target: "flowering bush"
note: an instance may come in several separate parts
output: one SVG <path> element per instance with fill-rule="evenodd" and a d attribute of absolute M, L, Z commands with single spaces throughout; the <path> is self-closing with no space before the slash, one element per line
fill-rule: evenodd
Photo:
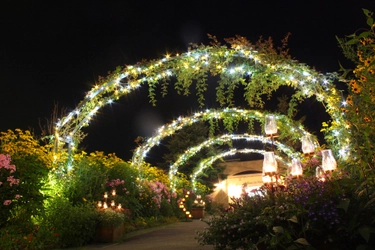
<path fill-rule="evenodd" d="M 16 171 L 16 166 L 11 164 L 11 157 L 8 155 L 0 154 L 0 198 L 1 196 L 0 205 L 1 206 L 0 213 L 0 227 L 5 225 L 9 219 L 10 211 L 14 204 L 13 201 L 18 201 L 21 197 L 17 191 L 14 186 L 19 185 L 20 180 L 15 178 L 14 175 Z"/>
<path fill-rule="evenodd" d="M 51 168 L 51 158 L 48 152 L 48 147 L 40 145 L 38 141 L 33 137 L 29 131 L 24 131 L 17 129 L 14 131 L 0 132 L 0 152 L 5 155 L 10 155 L 12 164 L 18 167 L 15 172 L 15 167 L 8 165 L 8 169 L 4 168 L 1 169 L 0 177 L 3 184 L 2 192 L 7 192 L 0 197 L 8 197 L 6 203 L 12 206 L 11 212 L 11 216 L 0 222 L 0 224 L 8 220 L 8 223 L 14 223 L 19 225 L 23 223 L 29 223 L 32 217 L 40 215 L 43 211 L 43 202 L 45 198 L 44 191 L 49 171 Z M 5 157 L 3 163 L 8 164 L 9 158 Z M 7 211 L 7 206 L 2 203 L 3 207 Z M 6 182 L 4 179 L 6 175 Z M 3 208 L 1 212 L 3 214 Z"/>
<path fill-rule="evenodd" d="M 264 249 L 268 248 L 275 249 L 287 248 L 294 249 L 355 249 L 360 246 L 364 249 L 374 244 L 375 240 L 370 237 L 375 227 L 374 218 L 375 207 L 371 206 L 365 207 L 364 205 L 366 198 L 353 195 L 354 180 L 345 175 L 338 178 L 334 178 L 324 181 L 319 181 L 314 177 L 289 180 L 287 187 L 272 187 L 265 185 L 258 190 L 253 191 L 252 195 L 245 194 L 240 198 L 233 200 L 232 204 L 233 210 L 214 216 L 208 223 L 210 227 L 198 233 L 197 240 L 202 245 L 214 245 L 215 249 Z"/>

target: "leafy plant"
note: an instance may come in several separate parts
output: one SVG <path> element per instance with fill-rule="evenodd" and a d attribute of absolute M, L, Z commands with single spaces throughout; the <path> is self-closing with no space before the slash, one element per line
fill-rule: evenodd
<path fill-rule="evenodd" d="M 2 219 L 0 225 L 4 225 L 4 222 L 20 224 L 30 221 L 32 217 L 37 216 L 43 211 L 43 202 L 46 197 L 43 192 L 48 176 L 49 171 L 51 168 L 51 160 L 47 147 L 41 146 L 37 140 L 33 137 L 29 131 L 23 131 L 17 128 L 15 131 L 9 130 L 6 132 L 1 132 L 0 141 L 0 152 L 11 157 L 11 165 L 8 161 L 0 170 L 1 180 L 3 183 L 1 192 L 7 191 L 2 197 L 8 197 L 7 201 L 9 207 L 4 204 L 5 209 L 1 211 Z M 6 210 L 10 211 L 11 215 L 6 218 Z M 4 182 L 4 178 L 6 174 L 8 179 Z M 4 159 L 3 164 L 10 159 Z M 16 166 L 13 170 L 9 166 Z M 11 174 L 6 170 L 7 166 Z M 8 196 L 12 194 L 12 199 Z M 11 207 L 11 210 L 7 210 Z"/>
<path fill-rule="evenodd" d="M 98 212 L 98 217 L 99 225 L 103 226 L 107 228 L 115 228 L 122 225 L 125 221 L 125 217 L 124 213 L 117 211 L 113 210 L 109 208 L 110 209 L 103 209 Z"/>
<path fill-rule="evenodd" d="M 43 228 L 47 230 L 49 229 L 53 229 L 54 233 L 59 235 L 57 245 L 60 247 L 70 247 L 81 246 L 88 243 L 93 239 L 98 221 L 98 215 L 94 204 L 88 203 L 74 205 L 65 198 L 56 197 L 49 201 L 45 215 L 39 218 L 38 224 Z"/>

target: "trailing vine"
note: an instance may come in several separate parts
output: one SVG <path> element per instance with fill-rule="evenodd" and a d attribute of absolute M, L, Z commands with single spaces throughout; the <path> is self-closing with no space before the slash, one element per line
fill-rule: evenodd
<path fill-rule="evenodd" d="M 288 86 L 294 90 L 289 106 L 289 114 L 294 113 L 298 103 L 314 95 L 318 101 L 325 105 L 327 113 L 332 117 L 332 121 L 327 121 L 328 126 L 324 129 L 326 141 L 338 156 L 340 161 L 350 157 L 349 145 L 345 140 L 349 136 L 341 111 L 343 98 L 332 83 L 338 79 L 336 74 L 322 74 L 315 71 L 306 65 L 291 59 L 286 50 L 287 37 L 280 48 L 275 49 L 272 40 L 261 39 L 254 44 L 241 36 L 225 39 L 226 44 L 221 44 L 214 36 L 210 36 L 211 40 L 210 45 L 199 45 L 193 44 L 186 53 L 173 56 L 168 55 L 164 58 L 141 62 L 136 64 L 123 67 L 118 67 L 106 77 L 100 77 L 97 85 L 88 92 L 84 100 L 80 102 L 77 108 L 58 122 L 55 136 L 56 144 L 55 151 L 64 150 L 65 144 L 73 151 L 83 138 L 79 136 L 79 131 L 84 127 L 89 125 L 90 121 L 98 110 L 108 104 L 144 85 L 148 85 L 149 98 L 152 105 L 157 105 L 157 86 L 161 85 L 161 96 L 167 96 L 170 83 L 178 94 L 190 95 L 191 88 L 195 87 L 198 105 L 203 107 L 208 86 L 207 80 L 211 77 L 219 77 L 216 89 L 216 101 L 222 107 L 233 107 L 235 103 L 234 90 L 242 85 L 244 90 L 243 97 L 249 107 L 262 108 L 265 102 L 264 97 L 270 98 L 275 91 L 282 86 Z M 236 118 L 232 121 L 225 121 L 229 131 L 236 126 Z"/>

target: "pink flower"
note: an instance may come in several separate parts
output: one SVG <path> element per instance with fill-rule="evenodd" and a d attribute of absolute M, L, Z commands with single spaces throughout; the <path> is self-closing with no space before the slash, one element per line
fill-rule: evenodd
<path fill-rule="evenodd" d="M 2 183 L 4 182 L 0 182 L 0 185 L 4 184 Z"/>
<path fill-rule="evenodd" d="M 14 179 L 14 177 L 13 176 L 9 176 L 8 178 L 7 176 L 7 181 L 10 182 L 9 185 L 12 186 L 13 184 L 18 185 L 19 183 L 19 179 Z"/>
<path fill-rule="evenodd" d="M 12 201 L 10 200 L 5 200 L 3 204 L 7 206 L 8 205 L 10 205 Z"/>
<path fill-rule="evenodd" d="M 16 197 L 14 198 L 19 199 L 20 197 L 20 195 L 18 194 L 14 196 Z"/>

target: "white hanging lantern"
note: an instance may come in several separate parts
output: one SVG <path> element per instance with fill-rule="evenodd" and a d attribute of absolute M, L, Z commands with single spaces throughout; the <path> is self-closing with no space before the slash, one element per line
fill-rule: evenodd
<path fill-rule="evenodd" d="M 271 177 L 267 175 L 263 175 L 262 178 L 263 183 L 271 183 Z"/>
<path fill-rule="evenodd" d="M 325 174 L 323 168 L 320 166 L 319 165 L 316 169 L 316 178 L 321 181 L 325 181 Z"/>
<path fill-rule="evenodd" d="M 277 172 L 277 162 L 275 157 L 274 152 L 265 152 L 264 154 L 263 169 L 263 173 L 267 175 L 268 174 L 272 174 Z"/>
<path fill-rule="evenodd" d="M 295 176 L 293 177 L 301 176 L 303 173 L 302 165 L 300 161 L 297 159 L 293 159 L 292 162 L 292 164 L 290 168 L 290 175 Z"/>
<path fill-rule="evenodd" d="M 308 135 L 304 135 L 301 140 L 302 142 L 302 150 L 304 154 L 311 154 L 315 152 L 315 146 L 313 142 L 313 140 L 310 134 L 306 134 Z"/>
<path fill-rule="evenodd" d="M 275 135 L 277 134 L 277 130 L 276 117 L 273 115 L 266 115 L 265 118 L 265 131 L 266 135 Z"/>
<path fill-rule="evenodd" d="M 332 150 L 330 149 L 324 149 L 326 150 L 321 150 L 322 156 L 322 167 L 324 171 L 332 171 L 336 170 L 337 166 L 337 164 L 335 158 L 333 157 Z"/>

